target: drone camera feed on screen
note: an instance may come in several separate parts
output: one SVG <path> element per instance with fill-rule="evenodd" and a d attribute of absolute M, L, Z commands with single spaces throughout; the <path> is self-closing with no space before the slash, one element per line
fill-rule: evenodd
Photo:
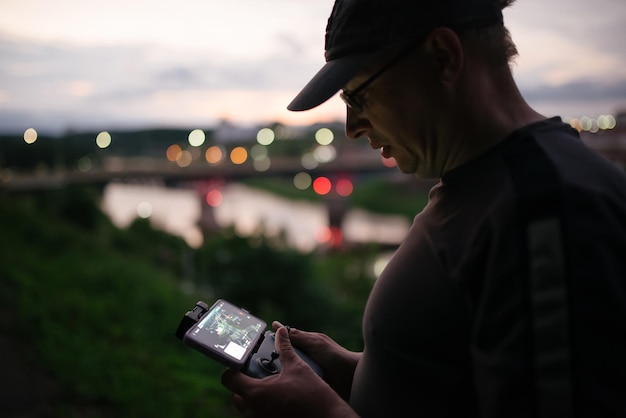
<path fill-rule="evenodd" d="M 266 323 L 241 309 L 224 301 L 218 301 L 213 307 L 189 333 L 189 337 L 195 340 L 206 348 L 217 353 L 222 353 L 239 363 L 246 360 L 246 356 L 255 346 Z"/>

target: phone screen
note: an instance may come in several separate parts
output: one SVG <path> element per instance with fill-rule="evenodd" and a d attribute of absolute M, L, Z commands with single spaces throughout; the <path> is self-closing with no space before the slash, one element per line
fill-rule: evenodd
<path fill-rule="evenodd" d="M 255 346 L 266 326 L 265 322 L 243 310 L 223 300 L 218 300 L 212 307 L 200 320 L 197 324 L 188 331 L 185 339 L 191 339 L 199 346 L 216 354 L 223 354 L 222 358 L 233 360 L 236 364 L 241 364 L 246 360 L 249 353 Z"/>

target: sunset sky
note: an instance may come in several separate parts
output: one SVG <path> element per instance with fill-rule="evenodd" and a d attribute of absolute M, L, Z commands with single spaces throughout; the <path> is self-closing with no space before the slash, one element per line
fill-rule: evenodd
<path fill-rule="evenodd" d="M 137 128 L 160 126 L 208 127 L 223 119 L 242 124 L 259 124 L 277 121 L 292 124 L 344 119 L 344 105 L 336 98 L 310 112 L 294 113 L 284 109 L 296 93 L 323 64 L 323 34 L 333 0 L 132 0 L 0 0 L 0 131 L 16 133 L 32 126 L 42 132 L 63 132 L 67 130 Z M 545 114 L 578 117 L 585 115 L 594 116 L 626 110 L 626 0 L 518 0 L 514 7 L 505 11 L 505 20 L 521 53 L 513 70 L 522 91 L 533 106 Z"/>

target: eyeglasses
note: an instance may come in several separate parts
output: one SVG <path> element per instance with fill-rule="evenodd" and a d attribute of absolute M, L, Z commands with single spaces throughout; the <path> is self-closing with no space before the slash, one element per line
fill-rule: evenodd
<path fill-rule="evenodd" d="M 349 109 L 350 108 L 356 112 L 360 112 L 363 110 L 363 106 L 359 101 L 357 97 L 366 88 L 403 58 L 408 55 L 417 44 L 416 42 L 412 42 L 412 43 L 400 51 L 382 67 L 360 85 L 352 91 L 344 90 L 340 93 L 340 97 Z"/>

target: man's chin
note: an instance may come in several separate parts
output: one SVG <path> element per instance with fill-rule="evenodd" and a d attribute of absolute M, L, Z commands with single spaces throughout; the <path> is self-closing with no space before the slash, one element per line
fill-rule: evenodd
<path fill-rule="evenodd" d="M 418 176 L 418 168 L 419 168 L 418 164 L 412 163 L 414 162 L 402 161 L 398 161 L 396 158 L 396 165 L 399 170 L 400 171 L 405 174 L 412 174 Z"/>

